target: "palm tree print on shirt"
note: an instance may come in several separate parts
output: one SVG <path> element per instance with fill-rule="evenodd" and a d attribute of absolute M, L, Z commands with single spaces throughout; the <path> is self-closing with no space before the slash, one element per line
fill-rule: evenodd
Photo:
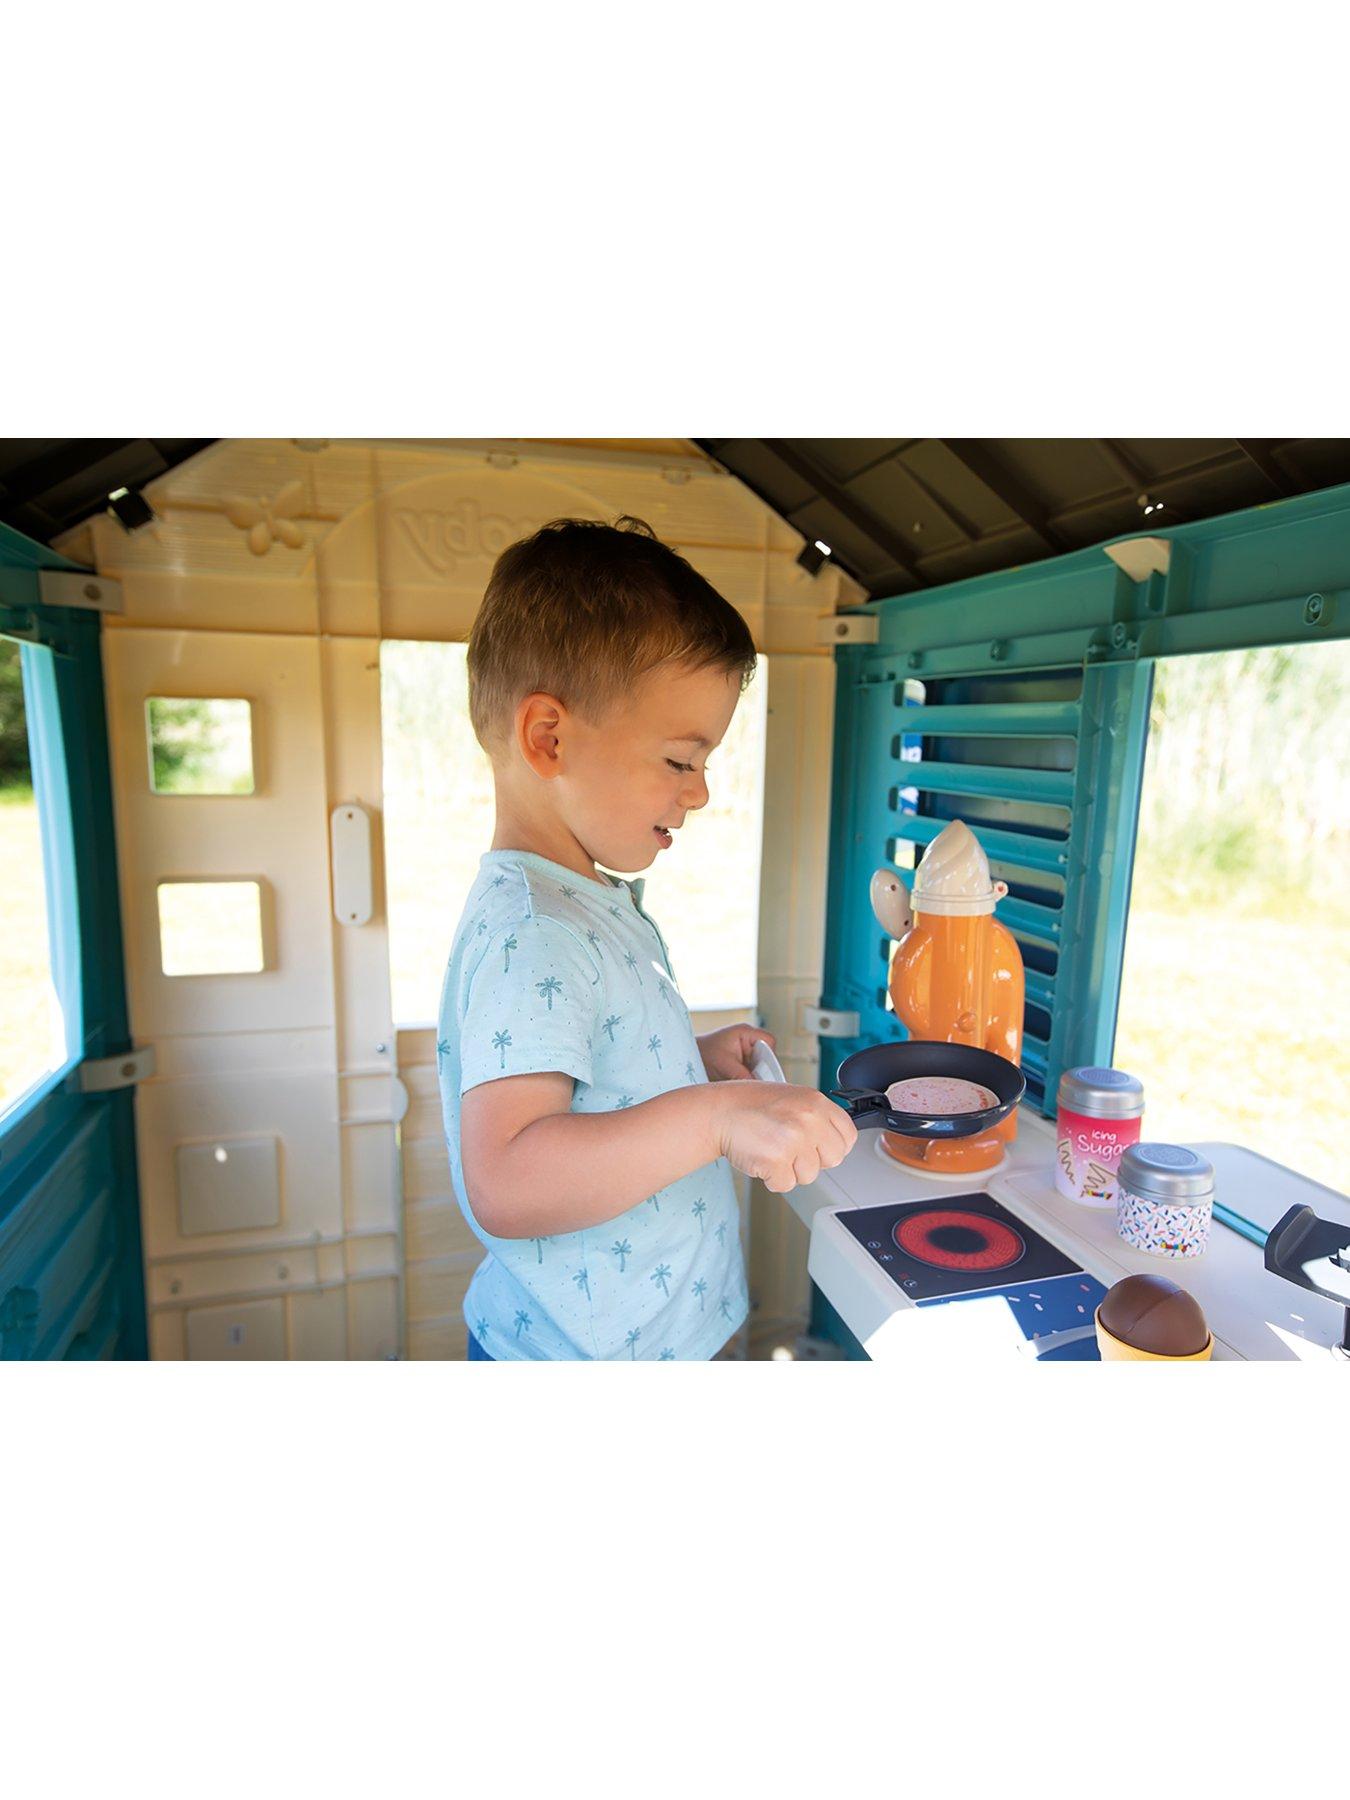
<path fill-rule="evenodd" d="M 608 1034 L 611 1044 L 614 1042 L 614 1029 L 621 1020 L 621 1015 L 609 1015 L 603 1022 L 602 1029 Z"/>
<path fill-rule="evenodd" d="M 438 1057 L 450 1055 L 452 1046 L 448 1039 L 438 1040 L 436 1048 Z"/>
<path fill-rule="evenodd" d="M 561 883 L 559 890 L 563 896 L 570 900 L 576 899 L 578 890 L 572 887 Z"/>
<path fill-rule="evenodd" d="M 626 1272 L 626 1258 L 632 1254 L 632 1247 L 630 1242 L 626 1239 L 617 1240 L 611 1248 L 611 1254 L 617 1255 L 620 1260 L 620 1273 Z"/>
<path fill-rule="evenodd" d="M 647 1047 L 649 1051 L 655 1055 L 658 1069 L 662 1067 L 659 1053 L 662 1043 L 662 1041 L 658 1035 L 653 1034 L 649 1039 Z"/>
<path fill-rule="evenodd" d="M 667 1347 L 662 1349 L 657 1360 L 675 1360 L 675 1353 L 673 1347 Z"/>
<path fill-rule="evenodd" d="M 492 1041 L 493 1047 L 499 1049 L 501 1055 L 500 1068 L 504 1070 L 505 1060 L 505 1048 L 512 1044 L 512 1038 L 509 1030 L 500 1030 L 494 1034 Z"/>
<path fill-rule="evenodd" d="M 609 909 L 611 913 L 615 918 L 622 919 L 623 915 L 621 909 L 615 905 L 611 905 Z"/>
<path fill-rule="evenodd" d="M 700 1278 L 692 1284 L 691 1292 L 698 1299 L 700 1311 L 704 1311 L 704 1297 L 708 1284 L 706 1279 Z"/>
<path fill-rule="evenodd" d="M 657 1193 L 647 1197 L 645 1203 L 653 1206 L 658 1215 L 660 1212 L 659 1199 Z"/>
<path fill-rule="evenodd" d="M 689 1083 L 695 1082 L 695 1072 L 692 1062 L 688 1061 L 684 1064 L 686 1079 Z"/>
<path fill-rule="evenodd" d="M 729 1298 L 724 1296 L 719 1303 L 719 1311 L 729 1322 L 731 1307 L 731 1302 Z"/>
<path fill-rule="evenodd" d="M 535 986 L 540 995 L 546 999 L 548 1008 L 551 1014 L 554 993 L 562 993 L 562 984 L 559 979 L 551 975 Z"/>
<path fill-rule="evenodd" d="M 707 1210 L 706 1201 L 701 1198 L 694 1203 L 691 1211 L 698 1221 L 700 1234 L 704 1231 L 704 1216 Z"/>
<path fill-rule="evenodd" d="M 518 1340 L 522 1330 L 530 1330 L 533 1321 L 527 1311 L 520 1309 L 515 1316 L 516 1336 Z"/>
<path fill-rule="evenodd" d="M 573 1275 L 573 1281 L 589 1300 L 588 1271 L 584 1267 Z"/>
<path fill-rule="evenodd" d="M 601 944 L 597 933 L 593 930 L 587 930 L 586 936 L 592 947 L 596 952 L 597 956 L 602 954 Z"/>
<path fill-rule="evenodd" d="M 664 1295 L 668 1297 L 669 1293 L 668 1281 L 671 1273 L 670 1265 L 662 1263 L 652 1272 L 650 1279 L 656 1284 L 660 1286 Z"/>
<path fill-rule="evenodd" d="M 542 1247 L 544 1242 L 547 1241 L 544 1237 L 540 1236 L 529 1239 L 536 1244 L 537 1250 L 537 1262 L 542 1265 Z"/>
<path fill-rule="evenodd" d="M 496 876 L 491 883 L 492 888 L 500 888 L 508 878 L 504 873 Z"/>
<path fill-rule="evenodd" d="M 503 947 L 505 955 L 504 974 L 509 972 L 510 955 L 512 951 L 518 948 L 518 941 L 513 932 L 504 942 Z"/>
<path fill-rule="evenodd" d="M 636 1346 L 641 1334 L 640 1327 L 635 1327 L 626 1334 L 625 1344 L 630 1350 L 630 1359 L 635 1361 Z"/>
<path fill-rule="evenodd" d="M 624 960 L 630 970 L 636 977 L 640 986 L 644 985 L 640 974 L 637 969 L 637 959 L 632 950 L 624 953 Z"/>
<path fill-rule="evenodd" d="M 616 1104 L 615 1110 L 623 1110 L 632 1105 L 635 1098 L 633 1095 L 625 1093 L 620 1098 Z"/>
<path fill-rule="evenodd" d="M 480 1317 L 477 1322 L 475 1334 L 481 1344 L 485 1339 L 489 1329 L 489 1320 L 485 1317 Z"/>
<path fill-rule="evenodd" d="M 715 1234 L 720 1244 L 724 1243 L 727 1227 L 724 1220 L 716 1228 Z"/>

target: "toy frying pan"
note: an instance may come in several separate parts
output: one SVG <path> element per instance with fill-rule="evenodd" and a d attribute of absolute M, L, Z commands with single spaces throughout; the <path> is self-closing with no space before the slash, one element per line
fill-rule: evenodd
<path fill-rule="evenodd" d="M 877 1126 L 913 1138 L 958 1139 L 984 1132 L 1007 1117 L 1025 1094 L 1026 1080 L 1021 1070 L 1006 1058 L 977 1047 L 933 1041 L 912 1040 L 866 1048 L 846 1058 L 839 1068 L 834 1096 L 843 1101 L 856 1128 Z M 997 1104 L 978 1111 L 949 1114 L 921 1114 L 898 1112 L 890 1107 L 884 1090 L 899 1081 L 925 1077 L 955 1078 L 980 1085 L 997 1095 Z"/>

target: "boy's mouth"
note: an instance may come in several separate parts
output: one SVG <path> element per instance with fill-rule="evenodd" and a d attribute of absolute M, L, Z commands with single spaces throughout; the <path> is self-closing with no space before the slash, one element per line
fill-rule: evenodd
<path fill-rule="evenodd" d="M 658 826 L 653 828 L 655 834 L 662 848 L 671 848 L 673 843 L 673 832 L 664 826 Z"/>

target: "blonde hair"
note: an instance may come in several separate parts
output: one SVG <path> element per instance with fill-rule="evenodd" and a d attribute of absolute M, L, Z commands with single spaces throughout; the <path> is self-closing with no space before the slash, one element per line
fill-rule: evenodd
<path fill-rule="evenodd" d="M 479 743 L 490 752 L 502 743 L 517 703 L 530 692 L 547 691 L 593 722 L 632 689 L 643 675 L 666 662 L 737 673 L 743 690 L 755 671 L 755 646 L 744 620 L 682 556 L 660 541 L 647 523 L 626 514 L 613 525 L 578 519 L 556 519 L 505 550 L 496 561 L 470 637 L 467 657 L 470 718 Z"/>

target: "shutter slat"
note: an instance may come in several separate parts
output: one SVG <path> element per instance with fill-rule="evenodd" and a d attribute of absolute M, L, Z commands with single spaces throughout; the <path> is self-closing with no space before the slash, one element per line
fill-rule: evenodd
<path fill-rule="evenodd" d="M 896 722 L 902 735 L 1013 737 L 1011 736 L 1077 737 L 1081 715 L 1080 705 L 1075 702 L 1042 702 L 903 706 Z"/>
<path fill-rule="evenodd" d="M 1070 807 L 1074 794 L 1075 778 L 1071 771 L 1014 768 L 921 760 L 902 764 L 898 772 L 900 785 L 913 787 L 921 791 L 1015 800 Z"/>
<path fill-rule="evenodd" d="M 1067 865 L 1067 840 L 1039 837 L 972 824 L 971 829 L 989 857 L 1028 868 L 1062 875 Z M 895 835 L 905 841 L 925 845 L 933 841 L 948 824 L 947 820 L 912 814 L 899 816 L 895 824 Z"/>

